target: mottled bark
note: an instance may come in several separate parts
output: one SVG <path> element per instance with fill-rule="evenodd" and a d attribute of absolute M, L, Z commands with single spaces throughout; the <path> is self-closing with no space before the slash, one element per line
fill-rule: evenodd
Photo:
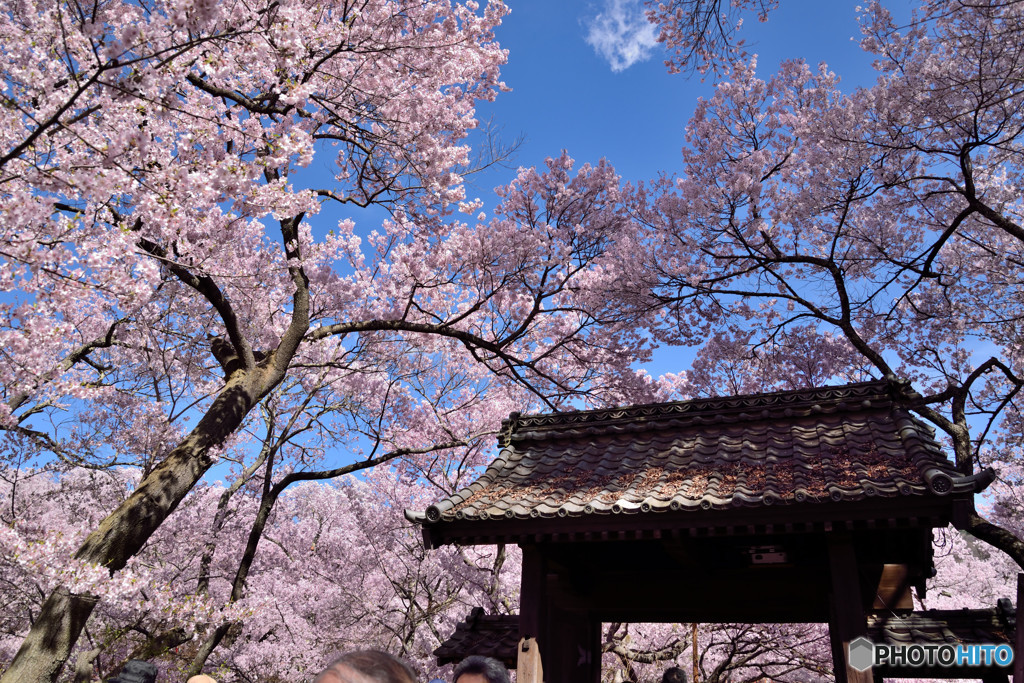
<path fill-rule="evenodd" d="M 30 681 L 55 681 L 60 673 L 69 654 L 97 602 L 95 597 L 70 594 L 65 588 L 58 588 L 46 599 L 30 631 L 2 679 L 3 683 L 26 683 Z"/>
<path fill-rule="evenodd" d="M 94 674 L 94 663 L 96 659 L 102 652 L 102 648 L 94 648 L 94 649 L 84 652 L 79 655 L 75 664 L 74 683 L 89 683 L 93 680 Z"/>

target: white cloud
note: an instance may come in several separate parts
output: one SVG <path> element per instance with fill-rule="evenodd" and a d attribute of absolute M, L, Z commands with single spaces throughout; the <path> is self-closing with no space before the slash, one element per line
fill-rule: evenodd
<path fill-rule="evenodd" d="M 647 60 L 651 55 L 651 51 L 657 44 L 657 32 L 654 26 L 647 20 L 640 0 L 603 0 L 603 9 L 595 16 L 584 21 L 587 31 L 586 42 L 593 47 L 597 54 L 608 61 L 614 72 L 620 72 L 637 62 Z"/>

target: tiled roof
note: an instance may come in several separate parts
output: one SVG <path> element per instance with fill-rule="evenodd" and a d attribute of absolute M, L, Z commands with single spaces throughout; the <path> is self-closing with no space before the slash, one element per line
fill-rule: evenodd
<path fill-rule="evenodd" d="M 996 608 L 976 609 L 916 611 L 906 615 L 886 614 L 871 614 L 867 616 L 868 635 L 874 643 L 897 644 L 956 644 L 1012 642 L 1016 626 L 1015 607 L 1009 599 L 999 599 Z"/>
<path fill-rule="evenodd" d="M 931 430 L 894 400 L 899 388 L 880 381 L 816 389 L 533 416 L 510 415 L 499 438 L 502 451 L 477 482 L 421 512 L 407 511 L 409 520 L 428 524 L 453 520 L 527 519 L 694 510 L 717 510 L 741 507 L 855 501 L 873 497 L 940 496 L 974 491 L 985 483 L 961 475 L 945 457 Z"/>
<path fill-rule="evenodd" d="M 867 614 L 867 637 L 876 644 L 899 645 L 916 644 L 930 646 L 942 645 L 999 644 L 1014 644 L 1016 632 L 1016 610 L 1010 599 L 999 599 L 996 608 L 980 609 L 940 610 L 917 611 L 906 615 Z M 1012 674 L 1012 665 L 1001 666 L 991 662 L 981 662 L 982 666 L 945 668 L 933 666 L 915 666 L 907 664 L 882 664 L 873 670 L 879 678 L 965 678 L 989 680 L 988 675 L 993 673 Z"/>
<path fill-rule="evenodd" d="M 514 669 L 517 663 L 517 649 L 519 638 L 519 624 L 518 615 L 485 615 L 483 608 L 475 606 L 464 621 L 458 623 L 455 632 L 433 652 L 437 660 L 438 666 L 458 662 L 470 655 L 480 655 L 495 658 L 504 663 L 507 668 Z"/>

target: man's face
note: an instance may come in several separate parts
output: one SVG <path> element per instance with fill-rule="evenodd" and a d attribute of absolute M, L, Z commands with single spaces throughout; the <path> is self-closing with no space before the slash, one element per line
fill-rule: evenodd
<path fill-rule="evenodd" d="M 487 679 L 482 674 L 476 673 L 465 673 L 460 675 L 458 679 L 453 683 L 488 683 Z"/>

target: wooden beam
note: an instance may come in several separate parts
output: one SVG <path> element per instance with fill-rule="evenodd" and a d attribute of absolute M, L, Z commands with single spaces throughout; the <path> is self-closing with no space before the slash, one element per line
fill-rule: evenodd
<path fill-rule="evenodd" d="M 516 680 L 532 683 L 541 683 L 544 674 L 552 681 L 560 683 L 599 683 L 601 655 L 600 622 L 593 622 L 585 611 L 565 609 L 566 597 L 574 592 L 569 577 L 559 574 L 566 571 L 556 558 L 550 557 L 553 546 L 535 545 L 523 545 L 523 552 L 519 625 L 520 644 L 517 655 L 519 666 L 526 666 L 531 678 L 524 678 L 521 670 Z"/>
<path fill-rule="evenodd" d="M 905 564 L 884 564 L 877 588 L 872 608 L 876 610 L 901 611 L 912 611 L 914 606 L 911 591 L 911 584 L 909 576 L 909 567 Z"/>

